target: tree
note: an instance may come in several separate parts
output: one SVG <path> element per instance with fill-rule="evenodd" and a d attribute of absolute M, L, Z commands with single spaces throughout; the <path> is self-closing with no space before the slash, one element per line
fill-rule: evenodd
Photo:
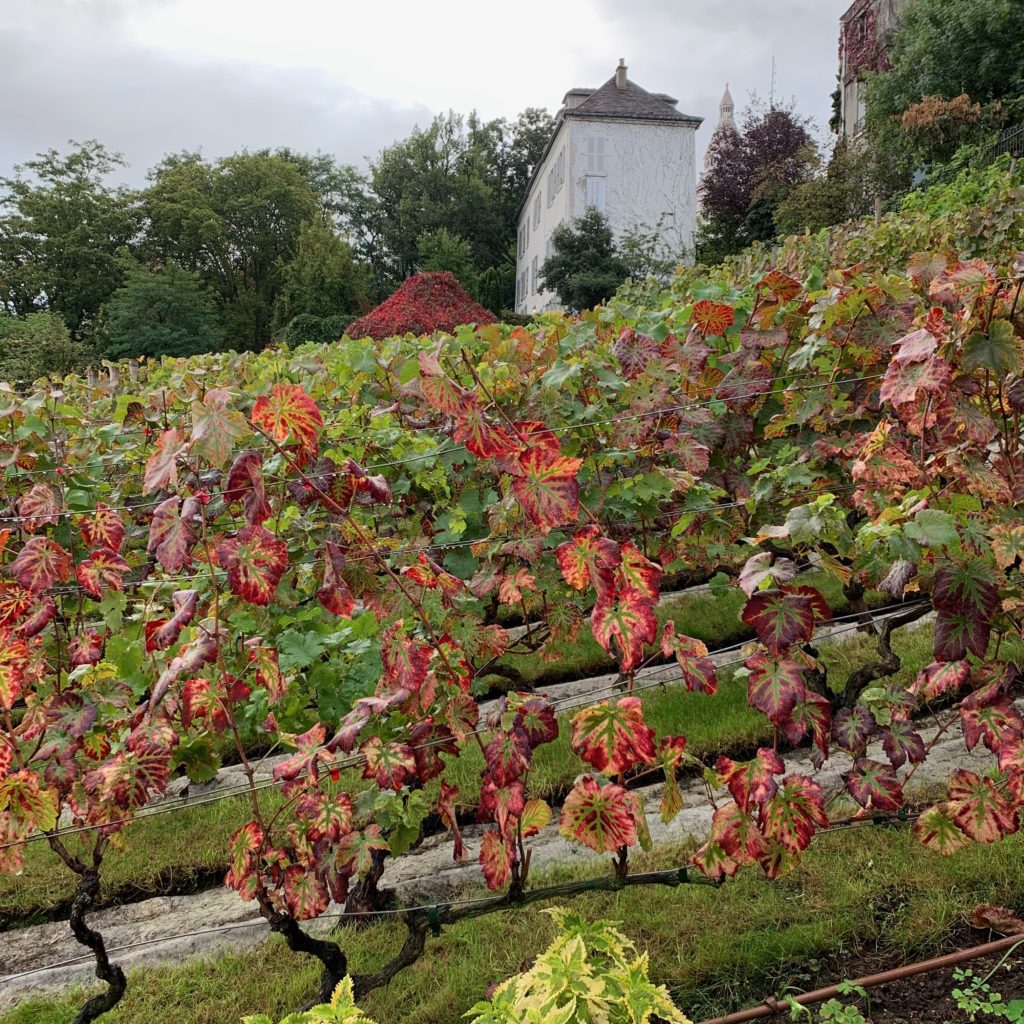
<path fill-rule="evenodd" d="M 9 313 L 24 314 L 44 309 L 60 314 L 74 337 L 81 338 L 108 297 L 123 281 L 123 269 L 116 254 L 135 238 L 139 225 L 134 194 L 129 190 L 106 185 L 108 175 L 125 165 L 122 157 L 95 141 L 70 144 L 73 148 L 65 154 L 52 149 L 16 168 L 14 177 L 0 178 L 0 303 Z"/>
<path fill-rule="evenodd" d="M 282 283 L 274 308 L 274 332 L 288 342 L 335 340 L 341 336 L 348 323 L 369 307 L 368 296 L 371 282 L 368 266 L 357 263 L 352 246 L 337 235 L 330 223 L 318 215 L 302 226 L 299 234 L 295 256 L 283 269 Z"/>
<path fill-rule="evenodd" d="M 150 174 L 151 184 L 143 194 L 142 203 L 147 225 L 145 253 L 162 265 L 172 261 L 199 275 L 216 296 L 221 333 L 231 347 L 258 349 L 270 340 L 274 305 L 283 284 L 284 268 L 296 254 L 301 227 L 318 213 L 318 200 L 292 157 L 244 152 L 209 163 L 196 154 L 185 153 L 166 158 Z"/>
<path fill-rule="evenodd" d="M 81 371 L 89 359 L 89 349 L 84 343 L 71 339 L 66 323 L 57 313 L 37 312 L 20 317 L 0 315 L 0 380 L 24 383 L 48 376 L 63 377 L 68 374 Z"/>
<path fill-rule="evenodd" d="M 663 227 L 666 217 L 662 214 L 653 230 L 640 225 L 624 232 L 618 240 L 618 252 L 628 268 L 629 276 L 639 281 L 651 276 L 662 278 L 668 278 L 676 268 L 686 263 L 693 254 L 684 249 L 674 251 L 665 246 Z"/>
<path fill-rule="evenodd" d="M 795 186 L 774 210 L 775 227 L 780 235 L 794 234 L 807 230 L 815 232 L 824 227 L 869 214 L 873 205 L 872 162 L 871 155 L 863 150 L 852 148 L 841 141 L 836 145 L 832 158 L 822 172 L 807 181 Z"/>
<path fill-rule="evenodd" d="M 524 112 L 511 124 L 503 119 L 484 122 L 473 112 L 466 119 L 452 111 L 436 117 L 427 129 L 416 128 L 409 137 L 383 150 L 371 167 L 371 186 L 377 202 L 374 224 L 394 282 L 413 272 L 420 263 L 418 244 L 422 237 L 443 229 L 464 239 L 470 248 L 476 274 L 505 262 L 510 244 L 514 242 L 516 214 L 526 192 L 533 169 L 554 127 L 548 113 L 532 108 Z"/>
<path fill-rule="evenodd" d="M 932 161 L 947 162 L 960 142 L 978 138 L 1009 117 L 1019 116 L 1024 88 L 1024 6 L 1015 0 L 915 0 L 903 13 L 890 55 L 891 69 L 867 77 L 866 133 L 877 162 L 876 176 L 886 191 L 906 187 L 914 170 Z M 963 96 L 966 104 L 980 104 L 981 111 L 965 120 L 963 110 L 941 111 L 935 106 L 942 101 L 954 101 Z M 944 140 L 939 133 L 943 120 L 948 131 L 952 114 L 956 129 Z"/>
<path fill-rule="evenodd" d="M 765 107 L 755 101 L 745 111 L 741 129 L 737 131 L 728 126 L 718 129 L 710 144 L 707 170 L 700 184 L 701 214 L 697 240 L 698 257 L 705 262 L 713 263 L 757 240 L 773 239 L 776 233 L 774 212 L 793 188 L 811 178 L 819 158 L 809 131 L 809 121 L 790 108 L 773 106 Z"/>
<path fill-rule="evenodd" d="M 540 270 L 543 287 L 557 293 L 562 304 L 573 310 L 589 309 L 607 300 L 629 276 L 630 268 L 617 250 L 607 217 L 594 207 L 588 207 L 583 216 L 575 220 L 572 225 L 561 225 L 551 234 L 552 255 L 545 260 Z"/>
<path fill-rule="evenodd" d="M 465 239 L 450 233 L 445 227 L 421 236 L 417 244 L 420 271 L 450 271 L 469 293 L 475 293 L 478 277 L 474 269 L 471 247 Z"/>
<path fill-rule="evenodd" d="M 128 273 L 126 283 L 114 293 L 103 308 L 102 324 L 98 332 L 97 348 L 100 355 L 111 360 L 141 357 L 186 356 L 219 349 L 223 344 L 212 300 L 199 275 L 185 270 L 172 262 L 154 271 L 136 264 Z"/>

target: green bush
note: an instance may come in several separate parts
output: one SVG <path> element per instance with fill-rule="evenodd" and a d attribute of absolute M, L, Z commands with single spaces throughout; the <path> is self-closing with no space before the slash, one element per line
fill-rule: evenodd
<path fill-rule="evenodd" d="M 25 383 L 51 376 L 63 377 L 68 374 L 82 370 L 88 361 L 91 352 L 83 342 L 72 340 L 64 320 L 56 313 L 39 312 L 20 317 L 0 316 L 0 378 L 13 383 Z"/>
<path fill-rule="evenodd" d="M 559 924 L 561 932 L 530 969 L 510 978 L 497 987 L 492 998 L 478 1003 L 464 1015 L 474 1024 L 647 1024 L 654 1019 L 669 1024 L 691 1024 L 674 1005 L 665 986 L 655 986 L 648 977 L 648 954 L 638 954 L 633 943 L 615 927 L 615 922 L 600 920 L 590 923 L 579 914 L 556 909 L 548 911 Z"/>

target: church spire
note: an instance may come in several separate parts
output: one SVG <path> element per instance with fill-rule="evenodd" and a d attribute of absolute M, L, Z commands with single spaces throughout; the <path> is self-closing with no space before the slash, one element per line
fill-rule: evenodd
<path fill-rule="evenodd" d="M 725 88 L 719 107 L 720 115 L 718 126 L 720 127 L 726 124 L 730 124 L 734 129 L 736 126 L 734 111 L 734 102 L 727 82 Z"/>

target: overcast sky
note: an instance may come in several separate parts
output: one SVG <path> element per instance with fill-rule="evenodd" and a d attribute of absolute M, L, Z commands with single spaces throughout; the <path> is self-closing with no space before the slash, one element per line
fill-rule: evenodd
<path fill-rule="evenodd" d="M 574 85 L 597 86 L 609 78 L 619 57 L 626 57 L 631 78 L 649 90 L 678 96 L 680 109 L 707 119 L 697 135 L 701 154 L 717 119 L 718 103 L 727 80 L 740 109 L 753 91 L 768 97 L 774 49 L 777 98 L 795 97 L 799 110 L 825 125 L 836 74 L 838 19 L 850 0 L 521 0 L 500 4 L 488 0 L 0 0 L 0 175 L 44 148 L 63 147 L 69 139 L 99 139 L 128 158 L 124 181 L 140 185 L 147 171 L 164 153 L 198 148 L 210 157 L 269 145 L 328 152 L 358 166 L 441 110 L 479 111 L 483 117 L 512 116 L 529 105 L 556 110 L 565 91 Z"/>

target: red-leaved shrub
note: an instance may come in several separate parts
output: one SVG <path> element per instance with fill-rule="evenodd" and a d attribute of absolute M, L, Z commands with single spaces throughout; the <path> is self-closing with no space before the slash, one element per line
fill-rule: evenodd
<path fill-rule="evenodd" d="M 451 272 L 425 272 L 408 278 L 392 296 L 347 327 L 346 334 L 351 338 L 371 337 L 378 340 L 392 335 L 429 333 L 436 330 L 451 331 L 458 326 L 470 323 L 489 324 L 497 321 L 492 313 L 471 299 Z"/>

